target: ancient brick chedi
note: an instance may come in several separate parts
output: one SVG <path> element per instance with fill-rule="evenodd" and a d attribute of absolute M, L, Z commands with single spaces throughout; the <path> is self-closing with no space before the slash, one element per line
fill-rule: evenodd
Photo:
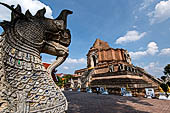
<path fill-rule="evenodd" d="M 128 50 L 120 49 L 114 49 L 109 46 L 107 42 L 102 41 L 98 39 L 97 39 L 94 44 L 93 47 L 91 47 L 87 55 L 87 67 L 90 68 L 88 67 L 93 67 L 102 64 L 106 62 L 111 62 L 115 61 L 118 62 L 118 61 L 123 63 L 130 64 L 131 64 L 131 59 L 127 51 Z"/>
<path fill-rule="evenodd" d="M 97 87 L 106 87 L 109 91 L 111 93 L 119 92 L 121 87 L 129 87 L 134 95 L 134 93 L 138 95 L 143 92 L 145 88 L 153 88 L 157 89 L 160 83 L 161 82 L 149 74 L 143 69 L 132 64 L 131 61 L 130 55 L 129 55 L 127 50 L 123 49 L 115 49 L 110 47 L 107 42 L 105 42 L 99 39 L 96 39 L 95 43 L 93 45 L 90 49 L 87 55 L 87 68 L 82 69 L 78 70 L 75 71 L 75 74 L 81 75 L 81 79 L 82 87 L 88 87 L 90 86 L 93 90 Z"/>
<path fill-rule="evenodd" d="M 63 10 L 59 16 L 55 19 L 51 19 L 44 17 L 46 9 L 44 8 L 38 11 L 34 16 L 27 10 L 25 14 L 22 14 L 20 4 L 14 9 L 13 7 L 3 3 L 0 3 L 1 4 L 12 10 L 11 17 L 11 22 L 5 21 L 0 23 L 4 30 L 3 34 L 0 37 L 0 99 L 0 113 L 64 113 L 68 106 L 67 101 L 64 95 L 59 88 L 54 82 L 51 76 L 52 70 L 57 67 L 64 62 L 68 55 L 68 47 L 71 41 L 71 35 L 69 29 L 67 29 L 67 15 L 73 12 L 68 10 Z M 41 61 L 40 53 L 45 53 L 57 56 L 56 61 L 49 66 L 46 71 Z"/>

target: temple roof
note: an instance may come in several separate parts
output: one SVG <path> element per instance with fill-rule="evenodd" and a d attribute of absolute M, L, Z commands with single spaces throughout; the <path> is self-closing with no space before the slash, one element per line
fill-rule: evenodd
<path fill-rule="evenodd" d="M 43 65 L 46 69 L 52 64 L 45 63 L 43 63 Z"/>

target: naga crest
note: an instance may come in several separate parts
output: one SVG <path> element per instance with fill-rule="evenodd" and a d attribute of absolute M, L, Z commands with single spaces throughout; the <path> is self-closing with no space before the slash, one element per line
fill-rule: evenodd
<path fill-rule="evenodd" d="M 11 41 L 11 37 L 7 40 L 12 43 L 18 43 L 20 47 L 17 48 L 21 49 L 27 47 L 27 52 L 34 54 L 39 56 L 40 53 L 46 53 L 52 55 L 57 56 L 57 58 L 56 62 L 51 65 L 47 70 L 51 73 L 53 69 L 57 67 L 64 62 L 68 55 L 68 46 L 70 45 L 71 41 L 71 36 L 70 31 L 67 27 L 67 17 L 68 15 L 73 13 L 72 11 L 68 10 L 62 10 L 62 11 L 59 16 L 55 19 L 46 18 L 44 15 L 45 15 L 46 9 L 44 8 L 38 11 L 37 12 L 34 16 L 31 14 L 29 10 L 27 10 L 25 14 L 22 13 L 20 5 L 19 5 L 14 9 L 13 7 L 3 3 L 0 3 L 8 8 L 12 11 L 11 16 L 11 20 L 10 22 L 6 21 L 1 22 L 0 25 L 4 30 L 5 34 L 7 34 L 11 36 L 15 36 L 12 38 L 17 38 L 13 40 L 15 41 Z"/>
<path fill-rule="evenodd" d="M 70 14 L 72 14 L 72 11 L 68 10 L 63 10 L 57 18 L 55 19 L 46 18 L 44 15 L 45 15 L 46 9 L 44 8 L 38 11 L 37 12 L 34 16 L 31 14 L 29 10 L 27 10 L 25 14 L 22 13 L 20 5 L 19 5 L 14 9 L 13 7 L 3 3 L 0 3 L 1 4 L 12 10 L 11 16 L 11 20 L 10 22 L 6 21 L 1 22 L 0 24 L 6 33 L 9 34 L 9 32 L 17 37 L 16 41 L 26 44 L 31 47 L 34 51 L 35 49 L 35 53 L 46 53 L 57 56 L 63 56 L 62 54 L 68 53 L 67 47 L 69 46 L 71 41 L 71 36 L 70 31 L 71 30 L 67 29 L 67 16 Z M 57 46 L 61 44 L 61 48 Z M 60 51 L 61 49 L 65 51 L 64 52 Z"/>
<path fill-rule="evenodd" d="M 62 10 L 59 16 L 55 19 L 46 18 L 45 15 L 46 10 L 45 8 L 38 10 L 34 17 L 28 9 L 24 15 L 19 4 L 16 8 L 0 2 L 0 4 L 6 7 L 11 10 L 11 21 L 6 21 L 0 22 L 0 25 L 4 30 L 3 34 L 0 37 L 0 113 L 59 113 L 63 113 L 68 108 L 66 99 L 64 95 L 59 88 L 54 82 L 51 75 L 52 70 L 57 67 L 65 61 L 69 53 L 68 48 L 71 42 L 71 34 L 69 29 L 67 29 L 67 16 L 73 12 L 69 10 Z M 45 53 L 56 56 L 56 60 L 46 69 L 42 66 L 40 54 Z"/>

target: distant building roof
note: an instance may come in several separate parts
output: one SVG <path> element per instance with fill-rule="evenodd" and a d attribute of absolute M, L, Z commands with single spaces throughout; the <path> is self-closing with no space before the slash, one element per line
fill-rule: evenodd
<path fill-rule="evenodd" d="M 65 76 L 63 73 L 58 73 L 55 75 L 61 77 Z"/>
<path fill-rule="evenodd" d="M 56 75 L 60 77 L 64 77 L 65 76 L 70 75 L 74 77 L 79 77 L 81 75 L 73 74 L 69 74 L 57 73 Z"/>
<path fill-rule="evenodd" d="M 46 69 L 52 64 L 45 63 L 43 63 L 43 64 Z"/>

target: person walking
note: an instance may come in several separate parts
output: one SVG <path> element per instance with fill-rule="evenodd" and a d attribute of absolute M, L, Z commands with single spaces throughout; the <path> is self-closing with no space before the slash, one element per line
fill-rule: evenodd
<path fill-rule="evenodd" d="M 99 93 L 99 88 L 97 86 L 96 90 L 98 96 Z"/>

